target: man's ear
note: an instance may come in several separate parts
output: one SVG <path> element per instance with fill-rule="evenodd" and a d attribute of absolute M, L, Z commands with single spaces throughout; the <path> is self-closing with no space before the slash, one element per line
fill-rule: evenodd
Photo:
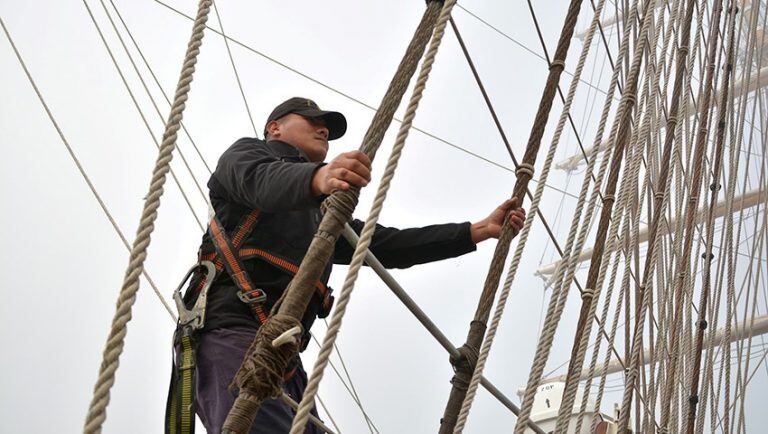
<path fill-rule="evenodd" d="M 280 124 L 277 120 L 273 120 L 269 122 L 268 122 L 266 126 L 266 130 L 271 138 L 278 138 L 280 135 Z"/>

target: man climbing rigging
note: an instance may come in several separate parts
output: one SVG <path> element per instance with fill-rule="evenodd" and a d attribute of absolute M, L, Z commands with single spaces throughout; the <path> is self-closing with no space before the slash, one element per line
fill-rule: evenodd
<path fill-rule="evenodd" d="M 277 106 L 268 117 L 264 132 L 265 140 L 243 137 L 223 153 L 208 183 L 214 215 L 199 251 L 200 261 L 211 261 L 216 270 L 215 277 L 196 274 L 185 296 L 186 307 L 201 305 L 205 321 L 196 328 L 193 339 L 196 347 L 185 367 L 193 366 L 197 412 L 209 433 L 218 433 L 236 396 L 228 388 L 260 326 L 287 286 L 306 252 L 320 221 L 322 200 L 334 190 L 366 186 L 371 180 L 371 160 L 361 151 L 344 152 L 325 164 L 329 141 L 342 137 L 347 127 L 345 116 L 338 112 L 321 110 L 311 99 L 294 97 Z M 522 228 L 526 212 L 508 199 L 481 221 L 435 225 L 401 230 L 378 225 L 369 248 L 387 268 L 400 268 L 459 256 L 475 250 L 478 242 L 498 237 L 507 214 L 515 234 Z M 250 433 L 288 433 L 294 411 L 281 400 L 273 399 L 262 403 Z M 327 316 L 333 300 L 326 285 L 331 271 L 329 263 L 316 287 L 317 291 L 302 320 L 305 346 L 314 318 Z M 285 393 L 296 401 L 300 401 L 308 379 L 297 356 L 283 375 Z M 348 264 L 355 250 L 342 238 L 336 244 L 332 262 L 339 264 Z M 172 395 L 169 402 L 167 426 L 185 425 L 171 409 Z M 363 228 L 363 221 L 353 220 L 350 224 L 357 233 Z M 306 432 L 317 432 L 313 424 L 308 424 Z M 177 366 L 174 375 L 182 376 Z"/>

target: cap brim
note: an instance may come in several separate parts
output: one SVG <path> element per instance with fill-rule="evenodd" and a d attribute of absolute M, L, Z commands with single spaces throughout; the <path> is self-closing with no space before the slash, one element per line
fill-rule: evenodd
<path fill-rule="evenodd" d="M 328 140 L 334 140 L 340 138 L 345 134 L 347 127 L 347 122 L 345 116 L 339 112 L 331 111 L 325 111 L 317 109 L 310 108 L 303 110 L 293 112 L 302 116 L 314 118 L 319 118 L 324 121 L 329 132 Z"/>

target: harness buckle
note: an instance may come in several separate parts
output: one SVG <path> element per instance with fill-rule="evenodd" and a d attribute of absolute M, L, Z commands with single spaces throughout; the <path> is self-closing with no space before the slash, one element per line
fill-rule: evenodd
<path fill-rule="evenodd" d="M 267 298 L 266 294 L 261 288 L 257 288 L 247 291 L 239 290 L 237 293 L 238 298 L 243 302 L 250 305 L 265 302 Z"/>
<path fill-rule="evenodd" d="M 173 296 L 178 312 L 178 323 L 182 328 L 195 330 L 200 329 L 204 326 L 205 314 L 208 291 L 215 278 L 216 272 L 215 265 L 210 261 L 201 261 L 190 268 L 177 288 L 174 292 Z M 187 309 L 183 301 L 181 291 L 193 273 L 202 267 L 205 269 L 205 276 L 204 284 L 192 309 Z"/>

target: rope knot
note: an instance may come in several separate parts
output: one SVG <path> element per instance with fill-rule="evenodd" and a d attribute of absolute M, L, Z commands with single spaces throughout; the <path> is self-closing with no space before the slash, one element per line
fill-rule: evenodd
<path fill-rule="evenodd" d="M 633 105 L 635 104 L 637 100 L 636 95 L 635 93 L 626 93 L 622 96 L 625 98 L 626 98 L 627 104 L 631 104 Z"/>
<path fill-rule="evenodd" d="M 455 373 L 451 380 L 451 384 L 458 389 L 466 391 L 468 387 L 479 357 L 479 350 L 472 346 L 465 343 L 465 344 L 458 348 L 458 355 L 451 355 L 449 358 L 451 364 L 454 369 Z"/>
<path fill-rule="evenodd" d="M 282 394 L 281 387 L 285 370 L 289 362 L 298 352 L 298 341 L 290 340 L 278 346 L 273 346 L 273 341 L 296 327 L 301 327 L 300 322 L 292 317 L 282 314 L 274 314 L 260 328 L 230 386 L 230 390 L 239 389 L 239 394 L 256 398 L 279 398 Z"/>
<path fill-rule="evenodd" d="M 336 190 L 321 203 L 321 211 L 325 214 L 330 212 L 335 217 L 344 222 L 350 221 L 353 213 L 358 201 L 359 195 L 359 188 L 355 187 L 351 187 L 350 190 L 343 191 L 341 190 Z"/>
<path fill-rule="evenodd" d="M 466 344 L 465 344 L 458 348 L 458 355 L 451 355 L 449 359 L 455 371 L 472 374 L 479 358 L 479 349 Z"/>
<path fill-rule="evenodd" d="M 565 67 L 565 63 L 564 60 L 556 59 L 551 62 L 549 66 L 549 70 L 554 70 L 552 69 L 558 68 L 562 71 Z"/>
<path fill-rule="evenodd" d="M 532 164 L 528 163 L 520 163 L 517 168 L 515 172 L 515 173 L 518 178 L 522 176 L 522 175 L 526 175 L 530 178 L 532 178 L 534 173 L 534 167 Z"/>
<path fill-rule="evenodd" d="M 668 125 L 673 126 L 677 125 L 678 121 L 678 119 L 677 115 L 669 115 L 668 118 Z"/>
<path fill-rule="evenodd" d="M 595 291 L 593 288 L 586 288 L 582 290 L 581 295 L 582 300 L 587 299 L 587 298 L 591 299 L 594 297 Z"/>

